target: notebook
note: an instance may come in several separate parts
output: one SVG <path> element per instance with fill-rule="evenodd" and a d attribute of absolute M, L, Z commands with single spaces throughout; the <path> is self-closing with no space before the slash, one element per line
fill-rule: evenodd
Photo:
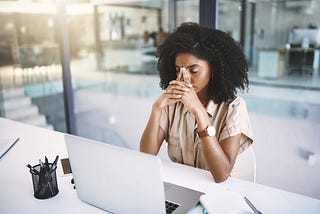
<path fill-rule="evenodd" d="M 162 173 L 161 160 L 156 156 L 151 155 L 108 144 L 87 139 L 72 135 L 65 134 L 65 140 L 78 198 L 92 205 L 112 213 L 157 213 L 162 214 L 171 212 L 166 210 L 166 205 L 176 204 L 178 207 L 171 213 L 186 213 L 194 207 L 199 202 L 199 198 L 204 193 L 172 184 L 163 182 L 162 177 Z"/>
<path fill-rule="evenodd" d="M 19 138 L 15 139 L 11 138 L 0 138 L 0 160 L 15 144 L 15 143 L 19 141 Z"/>
<path fill-rule="evenodd" d="M 219 191 L 219 192 L 208 194 L 202 195 L 200 198 L 200 202 L 202 206 L 203 206 L 207 213 L 211 214 L 212 213 L 243 213 L 252 213 L 252 211 L 249 206 L 245 203 L 244 198 L 241 194 L 235 192 L 229 191 Z"/>

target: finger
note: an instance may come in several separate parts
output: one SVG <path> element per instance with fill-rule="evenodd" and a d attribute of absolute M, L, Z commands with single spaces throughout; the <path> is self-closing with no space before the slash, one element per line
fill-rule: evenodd
<path fill-rule="evenodd" d="M 192 88 L 193 87 L 191 83 L 189 83 L 182 81 L 172 80 L 174 81 L 169 82 L 169 86 L 172 87 L 178 85 L 183 87 Z"/>
<path fill-rule="evenodd" d="M 182 74 L 181 70 L 177 72 L 179 73 L 178 74 L 176 80 L 181 81 L 183 77 L 182 78 Z"/>
<path fill-rule="evenodd" d="M 182 94 L 180 94 L 168 93 L 167 95 L 166 93 L 166 98 L 169 99 L 181 99 L 182 98 Z"/>
<path fill-rule="evenodd" d="M 188 92 L 171 92 L 173 93 L 169 92 L 165 94 L 166 99 L 181 99 L 184 95 L 184 94 Z"/>
<path fill-rule="evenodd" d="M 182 97 L 182 95 L 180 94 L 173 94 L 167 93 L 169 94 L 165 94 L 166 100 L 165 105 L 168 105 L 176 103 L 181 101 Z"/>
<path fill-rule="evenodd" d="M 183 80 L 188 83 L 191 83 L 190 73 L 185 69 L 184 68 L 183 75 Z"/>
<path fill-rule="evenodd" d="M 174 85 L 169 85 L 171 86 L 166 89 L 166 93 L 172 93 L 181 94 L 185 92 L 187 92 L 191 90 L 192 89 L 184 85 L 172 84 Z"/>
<path fill-rule="evenodd" d="M 182 75 L 181 81 L 184 81 L 184 74 L 186 70 L 186 68 L 185 67 L 181 67 L 180 70 L 181 75 L 182 73 L 181 77 Z"/>
<path fill-rule="evenodd" d="M 174 104 L 181 101 L 181 99 L 168 99 L 166 104 L 169 105 Z"/>

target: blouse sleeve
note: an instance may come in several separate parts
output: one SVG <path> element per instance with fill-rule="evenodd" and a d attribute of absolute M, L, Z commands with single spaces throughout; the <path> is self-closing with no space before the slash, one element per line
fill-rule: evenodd
<path fill-rule="evenodd" d="M 225 125 L 220 136 L 219 142 L 220 141 L 221 141 L 227 138 L 227 137 L 234 136 L 241 133 L 243 134 L 243 136 L 240 143 L 240 153 L 253 143 L 253 134 L 251 125 L 245 101 L 241 97 L 237 97 L 234 101 L 230 103 L 228 107 L 228 111 L 226 117 Z"/>
<path fill-rule="evenodd" d="M 165 133 L 165 140 L 167 141 L 169 121 L 168 116 L 168 108 L 167 106 L 163 108 L 161 112 L 160 123 L 160 128 L 162 128 Z"/>

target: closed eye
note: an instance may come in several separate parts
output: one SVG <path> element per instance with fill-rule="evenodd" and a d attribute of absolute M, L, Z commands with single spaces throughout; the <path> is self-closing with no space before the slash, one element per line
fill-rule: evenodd
<path fill-rule="evenodd" d="M 199 71 L 199 67 L 201 67 L 197 64 L 195 64 L 188 67 L 188 68 L 191 74 L 192 73 L 197 73 Z"/>
<path fill-rule="evenodd" d="M 200 67 L 198 64 L 193 64 L 193 65 L 186 67 L 185 67 L 189 72 L 193 74 L 198 72 Z M 175 65 L 176 72 L 179 73 L 181 69 L 181 68 L 184 66 L 180 67 L 177 65 Z"/>
<path fill-rule="evenodd" d="M 198 72 L 198 69 L 190 69 L 190 73 L 194 73 L 193 74 Z"/>

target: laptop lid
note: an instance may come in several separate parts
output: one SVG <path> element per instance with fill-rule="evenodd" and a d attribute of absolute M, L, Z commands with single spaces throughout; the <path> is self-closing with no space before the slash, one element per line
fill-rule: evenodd
<path fill-rule="evenodd" d="M 164 189 L 161 172 L 161 162 L 158 157 L 119 147 L 71 135 L 65 134 L 65 140 L 67 147 L 70 163 L 78 197 L 83 201 L 100 208 L 113 213 L 166 213 L 165 208 L 165 203 Z"/>

